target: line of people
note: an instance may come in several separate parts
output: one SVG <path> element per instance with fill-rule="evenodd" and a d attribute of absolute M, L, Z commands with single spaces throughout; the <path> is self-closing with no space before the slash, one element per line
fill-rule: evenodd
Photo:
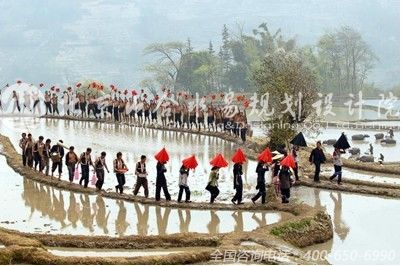
<path fill-rule="evenodd" d="M 60 139 L 54 146 L 49 138 L 44 141 L 44 137 L 40 136 L 37 140 L 34 140 L 31 134 L 23 133 L 19 143 L 22 153 L 22 164 L 53 178 L 56 170 L 60 181 L 63 170 L 63 161 L 68 170 L 68 179 L 71 184 L 79 174 L 79 165 L 81 169 L 81 176 L 78 183 L 84 188 L 88 187 L 90 179 L 90 168 L 93 168 L 97 179 L 95 185 L 97 191 L 101 191 L 105 180 L 105 172 L 110 172 L 108 165 L 106 163 L 106 152 L 101 152 L 93 162 L 92 157 L 92 149 L 88 147 L 85 151 L 78 155 L 73 146 L 67 148 Z M 261 198 L 261 203 L 266 204 L 266 181 L 265 176 L 267 171 L 273 171 L 274 180 L 274 184 L 276 188 L 277 196 L 282 196 L 282 203 L 288 203 L 290 196 L 290 188 L 293 182 L 291 177 L 294 173 L 295 166 L 291 167 L 282 163 L 285 155 L 279 152 L 275 151 L 272 158 L 258 158 L 258 163 L 256 168 L 257 182 L 256 188 L 259 192 L 250 200 L 255 204 L 257 200 Z M 245 161 L 245 156 L 239 148 L 232 159 L 234 163 L 233 170 L 233 186 L 235 194 L 231 201 L 234 204 L 243 204 L 243 170 L 242 165 Z M 136 197 L 142 187 L 145 198 L 149 197 L 147 162 L 147 157 L 143 154 L 135 165 L 134 172 L 137 178 L 133 189 L 133 193 Z M 171 201 L 171 196 L 168 189 L 165 173 L 167 172 L 166 165 L 168 159 L 159 159 L 156 165 L 156 180 L 155 201 L 161 201 L 161 191 L 163 191 L 166 201 Z M 124 194 L 124 186 L 126 183 L 126 179 L 125 175 L 129 169 L 123 158 L 123 154 L 119 151 L 113 161 L 113 171 L 115 174 L 117 183 L 115 187 L 116 193 Z M 206 189 L 210 194 L 210 204 L 214 203 L 220 192 L 219 187 L 219 171 L 222 167 L 226 167 L 229 164 L 213 163 L 211 162 L 212 166 L 207 183 Z M 188 181 L 191 167 L 183 163 L 178 173 L 179 177 L 179 191 L 177 201 L 182 202 L 184 194 L 184 202 L 188 203 L 191 202 L 191 193 Z M 235 159 L 236 154 L 240 152 L 243 159 Z M 220 153 L 217 157 L 221 156 L 221 160 L 225 161 L 223 157 Z M 292 154 L 287 156 L 294 160 Z M 50 161 L 52 164 L 50 168 Z"/>
<path fill-rule="evenodd" d="M 152 124 L 167 127 L 186 128 L 189 130 L 205 130 L 218 132 L 225 132 L 229 134 L 241 138 L 245 143 L 247 135 L 252 137 L 252 129 L 248 123 L 245 110 L 236 105 L 226 106 L 215 102 L 194 104 L 193 102 L 183 101 L 173 101 L 170 99 L 154 99 L 148 100 L 146 96 L 131 96 L 97 97 L 93 95 L 78 93 L 66 90 L 62 93 L 58 93 L 46 91 L 43 96 L 43 102 L 45 109 L 45 115 L 66 116 L 72 116 L 78 118 L 91 118 L 122 123 L 141 125 L 150 125 Z M 22 105 L 18 93 L 14 90 L 11 97 L 13 106 L 12 113 L 16 111 L 21 112 L 26 111 L 41 115 L 41 98 L 38 92 L 29 93 L 25 91 L 23 96 L 24 100 Z M 59 105 L 62 105 L 62 113 L 60 110 Z"/>

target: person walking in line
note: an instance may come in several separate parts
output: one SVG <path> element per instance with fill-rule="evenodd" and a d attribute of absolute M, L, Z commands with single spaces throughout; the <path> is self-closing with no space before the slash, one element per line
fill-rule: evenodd
<path fill-rule="evenodd" d="M 289 167 L 284 165 L 283 165 L 279 173 L 279 177 L 280 187 L 282 198 L 282 203 L 289 203 L 290 193 L 290 189 L 292 181 L 291 177 L 291 173 Z"/>
<path fill-rule="evenodd" d="M 22 160 L 23 166 L 26 166 L 27 164 L 27 158 L 25 153 L 25 149 L 27 140 L 26 133 L 22 133 L 21 136 L 21 138 L 19 142 L 19 147 L 21 148 L 22 152 Z"/>
<path fill-rule="evenodd" d="M 41 115 L 40 104 L 39 96 L 39 92 L 37 91 L 32 93 L 33 105 L 33 113 L 34 115 L 37 113 L 39 114 L 37 115 Z"/>
<path fill-rule="evenodd" d="M 46 91 L 44 96 L 45 110 L 45 115 L 52 114 L 51 102 L 51 98 L 50 93 Z"/>
<path fill-rule="evenodd" d="M 125 174 L 128 170 L 128 169 L 122 158 L 122 153 L 120 152 L 119 151 L 116 155 L 116 159 L 114 159 L 113 164 L 114 168 L 114 172 L 115 172 L 118 184 L 118 185 L 115 186 L 116 192 L 117 193 L 123 194 L 124 187 L 125 181 L 126 183 Z"/>
<path fill-rule="evenodd" d="M 26 109 L 30 112 L 32 112 L 30 105 L 31 107 L 31 96 L 28 91 L 25 91 L 23 96 L 24 100 L 22 112 L 24 113 L 25 109 Z"/>
<path fill-rule="evenodd" d="M 210 173 L 208 183 L 206 187 L 206 190 L 210 192 L 210 204 L 213 204 L 216 198 L 219 194 L 220 192 L 218 188 L 219 170 L 220 168 L 216 166 L 213 166 Z"/>
<path fill-rule="evenodd" d="M 267 164 L 261 161 L 259 161 L 257 165 L 256 171 L 257 175 L 257 184 L 256 189 L 260 190 L 258 192 L 252 199 L 253 205 L 261 196 L 262 204 L 265 204 L 266 197 L 266 193 L 265 174 L 268 170 L 269 172 L 269 168 Z"/>
<path fill-rule="evenodd" d="M 102 151 L 100 156 L 96 159 L 94 164 L 97 181 L 95 185 L 97 189 L 97 191 L 99 191 L 101 190 L 104 183 L 105 169 L 109 174 L 109 170 L 105 161 L 106 153 L 106 152 Z"/>
<path fill-rule="evenodd" d="M 339 177 L 337 181 L 339 185 L 341 185 L 342 177 L 342 165 L 341 154 L 344 153 L 345 153 L 345 151 L 338 148 L 335 148 L 334 152 L 333 153 L 334 174 L 330 177 L 331 182 L 335 177 Z"/>
<path fill-rule="evenodd" d="M 92 150 L 91 148 L 87 148 L 86 151 L 81 154 L 79 161 L 81 165 L 81 180 L 80 178 L 79 183 L 82 187 L 82 182 L 84 182 L 84 188 L 86 188 L 88 187 L 89 179 L 89 166 L 95 167 L 94 166 L 91 155 Z"/>
<path fill-rule="evenodd" d="M 52 140 L 48 139 L 45 141 L 45 145 L 43 155 L 43 166 L 45 171 L 45 175 L 48 176 L 49 174 L 50 163 L 51 153 L 51 141 Z"/>
<path fill-rule="evenodd" d="M 12 113 L 16 112 L 15 111 L 16 108 L 20 113 L 21 109 L 19 101 L 19 96 L 17 92 L 15 91 L 12 92 L 13 106 Z"/>
<path fill-rule="evenodd" d="M 315 171 L 314 178 L 314 182 L 320 182 L 320 176 L 319 178 L 321 164 L 324 163 L 325 163 L 326 159 L 323 151 L 321 147 L 321 142 L 319 141 L 317 141 L 316 146 L 317 147 L 313 149 L 310 155 L 309 160 L 310 163 L 315 165 Z"/>
<path fill-rule="evenodd" d="M 235 195 L 232 199 L 231 202 L 238 205 L 243 204 L 242 200 L 243 190 L 243 185 L 242 176 L 243 174 L 242 167 L 241 163 L 235 163 L 233 168 L 234 184 L 234 188 L 236 191 Z"/>
<path fill-rule="evenodd" d="M 66 165 L 68 170 L 69 182 L 72 183 L 73 181 L 75 169 L 79 159 L 77 155 L 74 151 L 74 146 L 70 146 L 69 149 L 69 150 L 66 155 L 65 162 Z"/>
<path fill-rule="evenodd" d="M 28 166 L 28 167 L 32 168 L 33 166 L 33 149 L 34 143 L 32 138 L 32 134 L 29 133 L 26 140 L 25 145 L 25 149 L 24 147 L 25 153 L 24 151 L 26 158 L 26 162 Z"/>
<path fill-rule="evenodd" d="M 139 162 L 137 162 L 136 167 L 135 173 L 137 177 L 137 178 L 134 190 L 133 189 L 133 194 L 136 196 L 138 193 L 140 188 L 143 187 L 144 189 L 144 195 L 147 199 L 149 195 L 147 176 L 148 176 L 148 174 L 146 168 L 146 156 L 144 155 L 142 155 Z"/>
<path fill-rule="evenodd" d="M 165 176 L 166 170 L 167 172 L 166 165 L 165 167 L 166 162 L 159 162 L 159 160 L 156 166 L 157 173 L 156 184 L 156 190 L 155 199 L 156 201 L 160 201 L 160 195 L 161 189 L 163 190 L 165 197 L 166 201 L 170 201 L 171 199 L 171 197 L 168 191 L 166 178 Z"/>
<path fill-rule="evenodd" d="M 53 94 L 51 100 L 52 109 L 52 113 L 54 116 L 57 112 L 57 115 L 60 115 L 58 108 L 58 96 L 55 94 Z"/>
<path fill-rule="evenodd" d="M 43 136 L 40 136 L 38 140 L 34 145 L 33 148 L 34 166 L 34 170 L 42 171 L 43 169 L 43 155 L 45 143 L 43 142 L 44 138 Z"/>
<path fill-rule="evenodd" d="M 179 182 L 179 189 L 178 200 L 176 200 L 180 203 L 182 199 L 183 190 L 184 191 L 185 191 L 186 196 L 185 197 L 185 202 L 187 203 L 191 202 L 190 199 L 191 192 L 189 188 L 188 183 L 189 169 L 182 165 L 180 169 Z"/>
<path fill-rule="evenodd" d="M 60 141 L 55 145 L 53 146 L 51 150 L 52 166 L 52 178 L 54 175 L 54 173 L 57 168 L 58 168 L 59 177 L 59 181 L 61 179 L 62 171 L 62 160 L 64 156 L 64 150 L 63 146 L 61 146 L 63 142 L 62 140 L 58 140 Z"/>

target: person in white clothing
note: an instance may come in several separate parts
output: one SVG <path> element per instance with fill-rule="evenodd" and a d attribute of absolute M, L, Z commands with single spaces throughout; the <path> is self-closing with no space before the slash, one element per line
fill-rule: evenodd
<path fill-rule="evenodd" d="M 63 94 L 62 99 L 63 97 L 63 105 L 64 115 L 67 116 L 65 115 L 70 115 L 70 96 L 67 91 L 64 91 Z"/>
<path fill-rule="evenodd" d="M 179 182 L 179 187 L 178 202 L 181 202 L 183 191 L 185 191 L 186 197 L 185 202 L 187 203 L 191 202 L 190 199 L 191 192 L 190 191 L 188 184 L 189 169 L 182 165 L 180 169 Z"/>
<path fill-rule="evenodd" d="M 30 109 L 31 101 L 31 94 L 30 96 L 29 92 L 25 91 L 24 94 L 24 98 L 23 111 L 24 113 L 25 109 L 27 109 L 31 112 L 32 112 L 31 107 Z"/>

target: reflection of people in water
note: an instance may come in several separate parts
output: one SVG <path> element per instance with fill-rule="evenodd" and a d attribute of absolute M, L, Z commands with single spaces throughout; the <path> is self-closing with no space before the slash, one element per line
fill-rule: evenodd
<path fill-rule="evenodd" d="M 337 200 L 331 191 L 330 196 L 334 203 L 334 216 L 333 221 L 334 225 L 334 229 L 336 233 L 342 241 L 345 240 L 345 239 L 348 234 L 350 230 L 348 226 L 346 225 L 342 219 L 341 214 L 342 216 L 342 194 L 339 192 L 337 192 Z"/>
<path fill-rule="evenodd" d="M 135 211 L 136 209 L 137 221 L 137 234 L 143 236 L 149 235 L 148 234 L 148 230 L 149 212 L 149 207 L 147 204 L 141 205 L 144 207 L 144 211 L 142 213 L 139 203 L 134 203 Z"/>
<path fill-rule="evenodd" d="M 124 236 L 125 233 L 127 229 L 130 224 L 126 221 L 127 211 L 124 205 L 124 201 L 122 200 L 117 200 L 116 202 L 119 207 L 119 209 L 116 221 L 115 220 L 116 232 L 119 236 Z"/>
<path fill-rule="evenodd" d="M 96 206 L 95 217 L 98 227 L 102 229 L 105 234 L 108 234 L 109 232 L 107 227 L 108 223 L 108 221 L 110 214 L 110 210 L 106 215 L 106 210 L 105 203 L 102 196 L 98 195 L 96 198 Z"/>
<path fill-rule="evenodd" d="M 89 195 L 85 194 L 86 195 L 81 194 L 80 196 L 80 200 L 83 208 L 82 207 L 82 212 L 81 221 L 82 225 L 90 230 L 90 232 L 93 232 L 94 230 L 93 226 L 93 222 L 95 214 L 92 214 L 91 211 L 91 207 L 90 202 Z"/>
<path fill-rule="evenodd" d="M 210 234 L 218 234 L 219 232 L 219 228 L 220 220 L 215 210 L 210 210 L 211 220 L 207 225 L 208 230 Z"/>
<path fill-rule="evenodd" d="M 66 227 L 65 218 L 66 220 L 66 212 L 64 208 L 64 198 L 62 193 L 59 189 L 59 198 L 57 198 L 55 194 L 53 188 L 52 190 L 53 206 L 52 211 L 54 214 L 55 219 L 61 223 L 62 228 Z"/>
<path fill-rule="evenodd" d="M 189 227 L 191 220 L 191 213 L 189 209 L 184 210 L 182 209 L 178 209 L 178 212 L 180 224 L 180 233 L 188 233 L 189 231 Z M 185 220 L 184 217 L 184 211 L 185 213 Z"/>
<path fill-rule="evenodd" d="M 67 212 L 67 217 L 73 228 L 76 228 L 77 226 L 77 222 L 79 219 L 79 206 L 76 200 L 75 196 L 73 192 L 70 192 L 69 201 L 69 206 Z"/>
<path fill-rule="evenodd" d="M 267 224 L 266 219 L 266 213 L 262 212 L 261 213 L 261 218 L 258 217 L 255 212 L 254 212 L 252 216 L 252 219 L 256 221 L 258 225 L 258 227 L 261 227 L 266 225 Z"/>
<path fill-rule="evenodd" d="M 316 209 L 321 208 L 323 208 L 322 204 L 321 206 L 320 194 L 320 190 L 316 188 L 313 189 L 314 193 L 315 204 L 314 206 Z"/>
<path fill-rule="evenodd" d="M 156 215 L 158 230 L 158 234 L 161 235 L 166 235 L 166 231 L 170 214 L 171 210 L 170 208 L 164 208 L 165 210 L 163 216 L 162 215 L 160 206 L 157 206 L 155 207 Z"/>
<path fill-rule="evenodd" d="M 242 232 L 244 231 L 243 216 L 243 212 L 241 211 L 236 211 L 232 213 L 232 217 L 233 217 L 236 223 L 234 229 L 235 232 Z"/>

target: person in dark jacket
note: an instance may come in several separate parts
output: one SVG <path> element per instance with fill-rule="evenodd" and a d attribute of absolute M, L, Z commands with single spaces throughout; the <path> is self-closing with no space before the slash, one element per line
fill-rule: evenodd
<path fill-rule="evenodd" d="M 265 163 L 261 161 L 259 162 L 258 162 L 256 170 L 257 176 L 257 184 L 256 189 L 260 190 L 259 191 L 252 199 L 253 205 L 261 196 L 262 198 L 262 204 L 265 204 L 266 194 L 265 175 L 265 174 L 269 169 L 269 168 L 266 163 Z"/>
<path fill-rule="evenodd" d="M 165 166 L 166 162 L 158 162 L 156 166 L 157 173 L 156 184 L 156 192 L 155 197 L 156 201 L 160 201 L 160 193 L 162 188 L 165 196 L 165 198 L 168 201 L 172 200 L 171 199 L 171 197 L 168 191 L 167 184 L 166 180 L 165 173 L 167 170 Z"/>
<path fill-rule="evenodd" d="M 321 143 L 319 140 L 316 144 L 316 148 L 313 149 L 310 155 L 309 160 L 310 163 L 315 165 L 315 170 L 314 181 L 316 182 L 320 182 L 319 173 L 320 175 L 320 168 L 322 163 L 325 163 L 326 159 L 323 151 L 321 147 Z"/>
<path fill-rule="evenodd" d="M 59 141 L 56 145 L 52 146 L 51 150 L 52 164 L 52 176 L 53 176 L 56 169 L 58 168 L 59 178 L 59 179 L 61 178 L 62 170 L 62 162 L 64 155 L 64 147 L 60 145 L 64 142 L 61 140 L 59 140 Z"/>
<path fill-rule="evenodd" d="M 82 187 L 82 183 L 84 182 L 84 188 L 87 188 L 89 183 L 89 166 L 95 167 L 94 166 L 91 155 L 92 150 L 91 148 L 87 148 L 85 152 L 82 153 L 79 159 L 79 161 L 81 165 L 81 177 L 79 181 L 79 183 Z"/>
<path fill-rule="evenodd" d="M 279 173 L 279 177 L 280 187 L 282 198 L 282 203 L 289 203 L 290 193 L 290 189 L 292 181 L 291 177 L 291 173 L 288 167 L 283 165 Z"/>
<path fill-rule="evenodd" d="M 242 165 L 239 163 L 235 163 L 233 168 L 234 184 L 234 188 L 236 191 L 236 192 L 234 196 L 231 201 L 232 201 L 233 204 L 237 204 L 238 205 L 243 204 L 242 200 L 243 188 L 242 174 L 243 175 L 242 169 Z"/>

